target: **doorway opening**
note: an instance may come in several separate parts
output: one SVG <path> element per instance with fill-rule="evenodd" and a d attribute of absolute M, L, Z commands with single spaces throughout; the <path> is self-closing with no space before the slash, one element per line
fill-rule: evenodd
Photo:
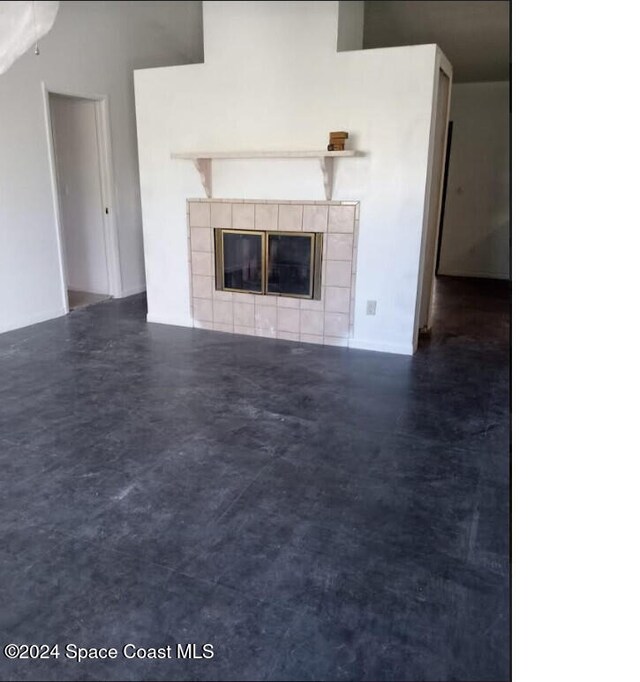
<path fill-rule="evenodd" d="M 105 100 L 45 91 L 47 112 L 50 124 L 50 146 L 54 192 L 58 225 L 58 237 L 64 304 L 67 311 L 87 306 L 121 294 L 121 280 L 116 231 L 112 208 L 111 155 Z"/>
<path fill-rule="evenodd" d="M 510 290 L 510 86 L 508 82 L 455 83 L 452 89 L 449 141 L 445 172 L 436 268 L 435 317 L 432 333 L 440 337 L 445 333 L 462 333 L 463 328 L 466 335 L 478 335 L 480 319 L 490 319 L 496 310 L 503 310 Z M 495 321 L 496 332 L 504 335 L 504 325 Z"/>

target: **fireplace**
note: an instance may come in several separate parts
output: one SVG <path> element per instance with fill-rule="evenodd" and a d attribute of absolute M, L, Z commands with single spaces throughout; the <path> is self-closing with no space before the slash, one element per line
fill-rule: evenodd
<path fill-rule="evenodd" d="M 328 345 L 347 346 L 353 333 L 359 204 L 352 201 L 283 201 L 212 199 L 195 199 L 187 202 L 191 309 L 193 325 L 201 329 Z"/>
<path fill-rule="evenodd" d="M 321 300 L 322 233 L 277 232 L 218 228 L 214 230 L 216 262 L 215 267 L 215 290 L 271 296 L 285 296 Z"/>

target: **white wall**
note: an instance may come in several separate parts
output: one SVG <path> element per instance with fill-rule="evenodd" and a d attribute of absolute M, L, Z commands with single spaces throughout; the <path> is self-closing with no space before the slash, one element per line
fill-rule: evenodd
<path fill-rule="evenodd" d="M 454 84 L 452 91 L 451 116 L 453 131 L 441 252 L 439 274 L 474 277 L 510 278 L 510 168 L 509 147 L 510 131 L 509 82 Z"/>
<path fill-rule="evenodd" d="M 144 274 L 132 72 L 134 68 L 196 61 L 202 58 L 202 46 L 200 2 L 62 2 L 56 23 L 49 34 L 40 41 L 41 56 L 37 57 L 29 50 L 0 79 L 0 332 L 58 316 L 64 313 L 64 295 L 60 271 L 43 90 L 43 83 L 54 92 L 79 95 L 107 95 L 109 109 L 114 167 L 116 204 L 114 208 L 118 226 L 124 294 L 144 290 Z"/>
<path fill-rule="evenodd" d="M 326 149 L 329 130 L 349 130 L 351 147 L 365 151 L 365 156 L 335 160 L 334 200 L 361 200 L 354 346 L 411 354 L 418 285 L 433 83 L 440 53 L 434 45 L 362 51 L 336 52 L 338 2 L 208 2 L 203 4 L 205 65 L 136 71 L 135 79 L 149 320 L 176 324 L 191 325 L 185 199 L 205 196 L 192 163 L 170 159 L 170 152 L 205 150 Z M 213 197 L 226 198 L 324 200 L 324 192 L 318 160 L 257 160 L 213 161 Z M 366 300 L 377 300 L 377 315 L 365 316 Z"/>

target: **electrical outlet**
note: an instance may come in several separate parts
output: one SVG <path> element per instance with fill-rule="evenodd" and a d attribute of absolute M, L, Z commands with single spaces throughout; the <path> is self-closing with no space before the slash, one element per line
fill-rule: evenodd
<path fill-rule="evenodd" d="M 366 315 L 376 315 L 376 313 L 377 301 L 373 300 L 368 300 L 366 306 Z"/>

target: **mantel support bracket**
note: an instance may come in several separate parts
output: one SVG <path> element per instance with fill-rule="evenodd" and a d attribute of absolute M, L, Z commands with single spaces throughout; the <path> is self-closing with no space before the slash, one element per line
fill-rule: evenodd
<path fill-rule="evenodd" d="M 200 176 L 201 182 L 207 197 L 207 198 L 212 199 L 212 158 L 196 158 L 192 160 Z"/>
<path fill-rule="evenodd" d="M 332 197 L 334 169 L 333 157 L 320 157 L 320 164 L 323 176 L 325 195 L 327 201 L 331 201 Z"/>

